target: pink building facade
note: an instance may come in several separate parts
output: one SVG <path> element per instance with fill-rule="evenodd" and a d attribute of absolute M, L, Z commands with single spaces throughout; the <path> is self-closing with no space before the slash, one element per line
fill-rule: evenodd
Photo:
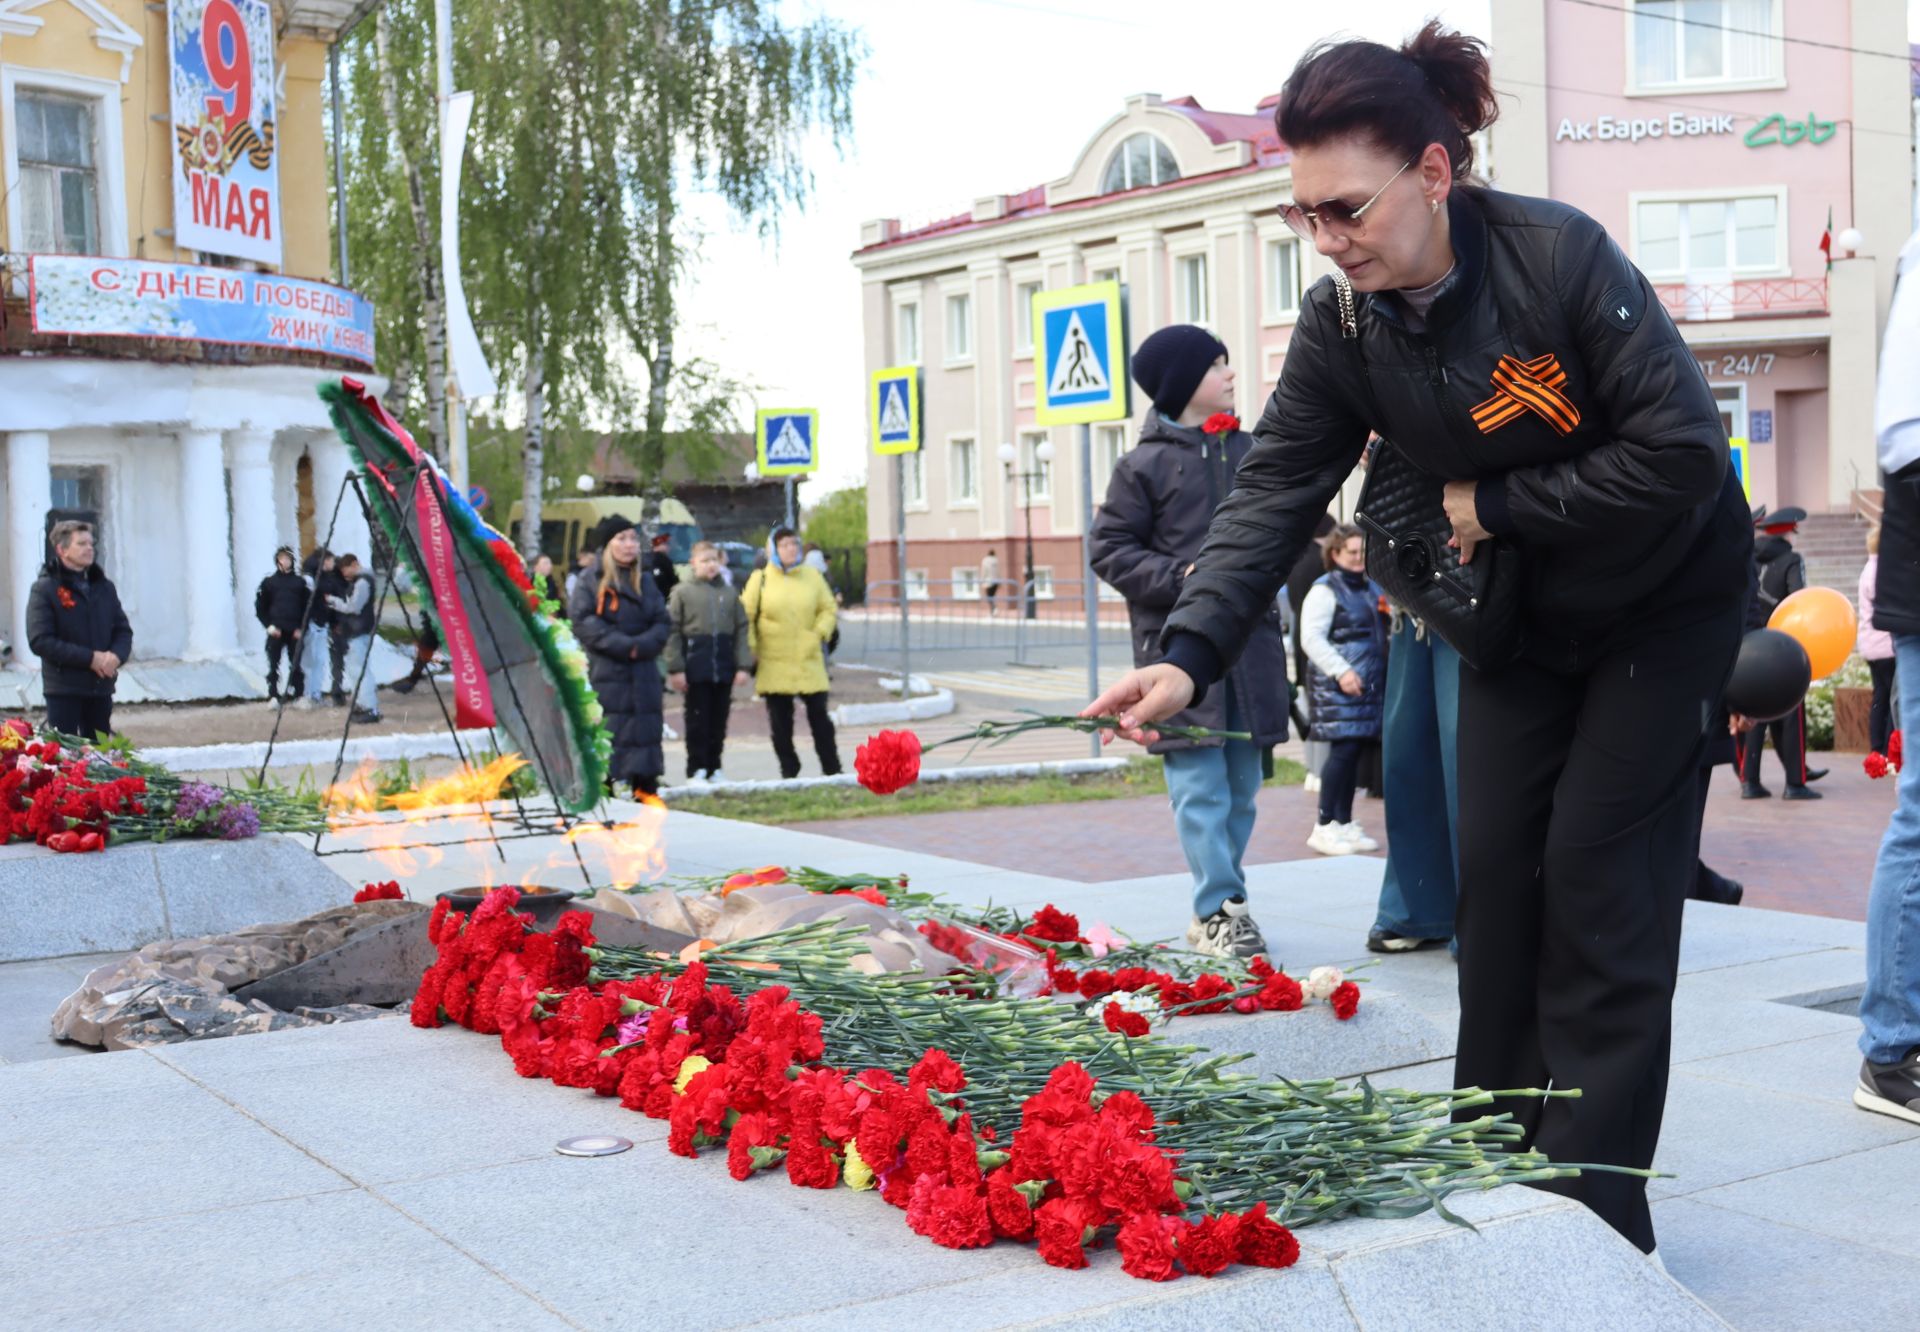
<path fill-rule="evenodd" d="M 1900 6 L 1847 0 L 1624 0 L 1620 8 L 1493 0 L 1490 40 L 1503 110 L 1484 159 L 1496 187 L 1563 199 L 1598 217 L 1647 274 L 1697 350 L 1731 436 L 1743 438 L 1754 502 L 1842 513 L 1875 485 L 1871 424 L 1878 337 L 1913 207 L 1913 104 L 1907 62 L 1829 49 L 1907 50 Z M 993 550 L 1005 581 L 1018 577 L 1030 509 L 1039 595 L 1077 599 L 1083 523 L 1077 431 L 1033 424 L 1032 294 L 1110 276 L 1126 284 L 1132 344 L 1170 322 L 1200 322 L 1222 337 L 1239 369 L 1240 415 L 1256 418 L 1279 373 L 1303 290 L 1329 270 L 1273 213 L 1291 189 L 1287 151 L 1273 132 L 1271 99 L 1246 113 L 1213 112 L 1192 99 L 1135 95 L 1087 140 L 1060 179 L 1015 194 L 983 196 L 966 212 L 911 230 L 890 219 L 866 223 L 853 261 L 862 281 L 866 368 L 918 363 L 924 370 L 923 449 L 907 465 L 908 596 L 978 597 L 980 558 Z M 870 459 L 870 581 L 894 582 L 892 459 Z M 1136 393 L 1132 420 L 1093 427 L 1094 501 L 1147 410 Z M 1819 245 L 1830 211 L 1835 239 L 1831 271 Z M 1017 464 L 1002 466 L 1001 445 L 1012 444 Z M 1041 439 L 1053 443 L 1051 463 L 1038 460 Z"/>

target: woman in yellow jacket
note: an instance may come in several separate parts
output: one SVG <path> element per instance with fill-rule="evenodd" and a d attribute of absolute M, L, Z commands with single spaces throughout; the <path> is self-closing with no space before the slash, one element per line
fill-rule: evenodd
<path fill-rule="evenodd" d="M 803 562 L 801 542 L 789 528 L 776 528 L 768 541 L 768 564 L 750 575 L 741 596 L 750 624 L 757 692 L 766 702 L 773 742 L 783 778 L 798 777 L 802 765 L 793 743 L 795 696 L 802 700 L 823 774 L 836 776 L 842 769 L 827 703 L 828 680 L 822 646 L 834 633 L 837 609 L 825 578 Z"/>

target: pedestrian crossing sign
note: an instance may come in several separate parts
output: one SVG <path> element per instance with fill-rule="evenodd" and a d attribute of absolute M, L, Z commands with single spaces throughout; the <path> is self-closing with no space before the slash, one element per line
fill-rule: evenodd
<path fill-rule="evenodd" d="M 1037 293 L 1033 300 L 1034 344 L 1040 358 L 1035 368 L 1035 422 L 1042 425 L 1062 425 L 1125 420 L 1129 416 L 1124 296 L 1117 280 Z"/>
<path fill-rule="evenodd" d="M 762 476 L 783 476 L 815 472 L 818 468 L 817 409 L 762 409 L 756 415 L 757 463 Z"/>
<path fill-rule="evenodd" d="M 919 449 L 921 438 L 921 402 L 918 366 L 904 366 L 876 370 L 870 378 L 870 424 L 874 453 L 882 455 L 914 453 Z"/>

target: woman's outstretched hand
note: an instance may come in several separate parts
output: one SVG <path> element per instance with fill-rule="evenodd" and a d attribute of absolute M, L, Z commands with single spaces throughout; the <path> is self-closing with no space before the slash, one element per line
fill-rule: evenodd
<path fill-rule="evenodd" d="M 1190 705 L 1195 693 L 1195 681 L 1181 669 L 1167 662 L 1132 670 L 1080 713 L 1080 717 L 1118 716 L 1120 723 L 1118 735 L 1143 746 L 1158 741 L 1158 733 L 1151 729 L 1152 723 L 1166 719 Z M 1102 730 L 1101 744 L 1110 744 L 1116 733 Z"/>

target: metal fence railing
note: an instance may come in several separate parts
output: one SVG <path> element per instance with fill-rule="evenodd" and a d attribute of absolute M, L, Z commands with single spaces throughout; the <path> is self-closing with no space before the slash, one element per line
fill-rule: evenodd
<path fill-rule="evenodd" d="M 842 656 L 884 665 L 900 656 L 903 636 L 908 654 L 1003 651 L 1016 663 L 1030 662 L 1052 650 L 1084 648 L 1089 642 L 1082 582 L 1039 580 L 1023 585 L 1017 579 L 1001 584 L 991 599 L 978 583 L 947 580 L 912 580 L 903 586 L 897 579 L 868 583 L 863 604 L 842 613 Z M 1124 601 L 1103 597 L 1099 603 L 1098 636 L 1113 650 L 1124 651 L 1128 635 Z"/>

